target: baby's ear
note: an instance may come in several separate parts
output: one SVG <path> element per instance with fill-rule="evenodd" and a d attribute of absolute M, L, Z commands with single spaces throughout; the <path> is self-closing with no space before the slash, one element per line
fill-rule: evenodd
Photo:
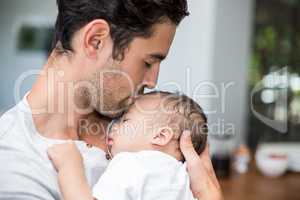
<path fill-rule="evenodd" d="M 164 146 L 168 144 L 174 137 L 174 133 L 172 129 L 169 127 L 163 127 L 159 129 L 158 130 L 153 136 L 151 142 L 153 145 Z"/>

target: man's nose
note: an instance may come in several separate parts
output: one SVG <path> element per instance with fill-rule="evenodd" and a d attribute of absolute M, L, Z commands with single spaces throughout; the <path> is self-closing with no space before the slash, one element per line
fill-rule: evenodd
<path fill-rule="evenodd" d="M 152 82 L 148 81 L 144 83 L 145 87 L 149 89 L 154 89 L 156 87 L 157 83 L 156 82 Z"/>
<path fill-rule="evenodd" d="M 160 64 L 158 64 L 154 66 L 153 65 L 152 69 L 148 71 L 145 77 L 144 83 L 143 83 L 145 87 L 147 87 L 149 89 L 154 89 L 156 87 L 158 79 L 159 74 L 159 70 Z"/>

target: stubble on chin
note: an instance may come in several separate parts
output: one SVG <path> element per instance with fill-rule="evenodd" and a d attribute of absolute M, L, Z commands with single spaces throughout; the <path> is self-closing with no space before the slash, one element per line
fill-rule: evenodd
<path fill-rule="evenodd" d="M 92 95 L 93 103 L 94 108 L 100 113 L 106 116 L 113 118 L 118 117 L 124 113 L 133 102 L 132 103 L 131 93 L 131 89 L 126 81 L 120 74 L 115 74 L 111 73 L 113 74 L 107 74 L 107 76 L 103 76 L 103 83 L 102 85 L 98 83 L 97 84 L 97 80 L 94 81 L 94 85 L 97 85 L 97 91 Z"/>

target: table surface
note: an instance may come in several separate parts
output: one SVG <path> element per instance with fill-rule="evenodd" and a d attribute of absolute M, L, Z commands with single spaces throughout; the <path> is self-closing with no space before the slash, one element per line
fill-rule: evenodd
<path fill-rule="evenodd" d="M 226 200 L 300 200 L 300 173 L 289 173 L 279 178 L 269 178 L 262 176 L 253 163 L 250 168 L 249 172 L 245 174 L 237 174 L 233 173 L 230 178 L 221 180 L 220 181 L 221 186 Z"/>

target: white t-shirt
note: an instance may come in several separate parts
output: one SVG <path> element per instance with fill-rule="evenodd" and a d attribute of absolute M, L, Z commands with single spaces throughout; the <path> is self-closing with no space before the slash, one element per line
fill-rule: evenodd
<path fill-rule="evenodd" d="M 99 200 L 105 199 L 116 200 L 194 200 L 193 195 L 190 189 L 190 183 L 188 174 L 186 170 L 186 165 L 178 161 L 171 156 L 158 151 L 143 151 L 136 153 L 121 153 L 116 155 L 110 163 L 108 167 L 93 189 L 93 196 Z"/>
<path fill-rule="evenodd" d="M 25 97 L 20 103 L 3 115 L 0 119 L 0 199 L 11 200 L 56 200 L 61 199 L 61 195 L 59 189 L 57 181 L 57 174 L 47 155 L 47 149 L 54 144 L 64 143 L 66 141 L 60 140 L 53 140 L 42 137 L 36 130 L 33 122 L 31 110 Z M 79 141 L 75 142 L 83 157 L 86 171 L 86 175 L 90 185 L 93 186 L 102 174 L 107 166 L 108 164 L 103 151 L 97 148 L 88 148 L 85 142 Z"/>

